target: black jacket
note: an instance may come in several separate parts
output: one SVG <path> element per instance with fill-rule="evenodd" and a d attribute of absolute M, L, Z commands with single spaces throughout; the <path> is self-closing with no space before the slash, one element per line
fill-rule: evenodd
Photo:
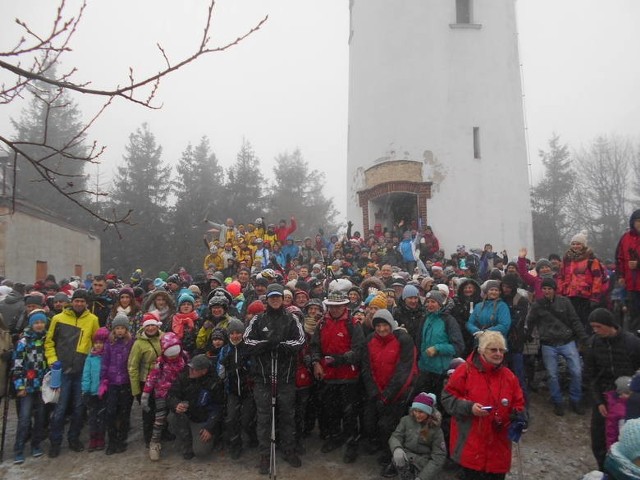
<path fill-rule="evenodd" d="M 167 401 L 170 408 L 174 411 L 178 404 L 185 401 L 190 402 L 186 415 L 193 422 L 200 423 L 204 423 L 203 428 L 213 435 L 216 418 L 221 411 L 225 401 L 223 386 L 213 368 L 210 368 L 208 372 L 204 376 L 197 378 L 189 378 L 189 367 L 186 367 L 180 374 L 169 390 Z"/>
<path fill-rule="evenodd" d="M 291 315 L 282 308 L 277 310 L 272 309 L 268 306 L 266 312 L 253 317 L 244 334 L 244 340 L 248 354 L 254 358 L 251 367 L 251 373 L 255 381 L 265 384 L 271 383 L 272 366 L 272 359 L 277 361 L 277 383 L 295 383 L 297 352 L 304 346 L 305 337 L 302 325 Z"/>
<path fill-rule="evenodd" d="M 419 346 L 421 339 L 421 332 L 418 330 L 421 323 L 426 317 L 426 308 L 419 302 L 417 309 L 409 309 L 403 302 L 394 309 L 393 314 L 394 319 L 398 322 L 398 326 L 404 327 L 413 340 L 415 344 Z"/>
<path fill-rule="evenodd" d="M 633 376 L 640 367 L 640 339 L 629 332 L 619 330 L 617 335 L 613 337 L 600 337 L 594 334 L 588 341 L 584 358 L 584 362 L 586 378 L 590 379 L 590 387 L 593 400 L 597 405 L 605 403 L 604 392 L 616 389 L 615 380 L 621 376 Z"/>
<path fill-rule="evenodd" d="M 551 303 L 544 297 L 534 302 L 528 315 L 527 320 L 528 331 L 531 332 L 537 327 L 541 344 L 544 345 L 557 346 L 564 345 L 572 341 L 577 341 L 584 342 L 587 338 L 584 328 L 571 302 L 567 297 L 556 295 Z"/>

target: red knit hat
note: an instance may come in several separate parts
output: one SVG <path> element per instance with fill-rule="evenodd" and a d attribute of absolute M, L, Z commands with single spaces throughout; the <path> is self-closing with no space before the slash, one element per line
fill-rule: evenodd
<path fill-rule="evenodd" d="M 259 300 L 255 300 L 249 305 L 247 309 L 247 313 L 254 315 L 260 314 L 266 310 L 264 304 Z"/>

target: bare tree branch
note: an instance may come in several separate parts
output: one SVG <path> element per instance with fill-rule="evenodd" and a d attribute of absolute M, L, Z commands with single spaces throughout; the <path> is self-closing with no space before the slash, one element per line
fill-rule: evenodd
<path fill-rule="evenodd" d="M 162 108 L 162 104 L 154 104 L 162 78 L 182 68 L 209 53 L 222 52 L 238 44 L 260 29 L 267 20 L 267 15 L 246 32 L 234 40 L 220 46 L 209 46 L 215 5 L 215 0 L 210 0 L 199 44 L 191 54 L 173 63 L 164 48 L 157 43 L 165 66 L 155 74 L 138 80 L 130 67 L 126 85 L 100 89 L 90 87 L 91 81 L 81 82 L 74 79 L 78 72 L 74 66 L 65 72 L 56 74 L 55 70 L 60 64 L 63 54 L 72 50 L 71 43 L 81 21 L 87 5 L 86 0 L 70 15 L 66 0 L 60 0 L 48 34 L 41 35 L 20 19 L 15 20 L 24 33 L 9 51 L 0 51 L 0 69 L 13 74 L 13 79 L 7 84 L 0 85 L 0 105 L 5 105 L 24 97 L 27 92 L 44 104 L 45 117 L 42 138 L 34 140 L 13 140 L 0 132 L 0 140 L 13 154 L 13 186 L 17 185 L 18 161 L 31 164 L 39 176 L 39 181 L 46 183 L 92 216 L 105 224 L 105 228 L 113 227 L 117 230 L 119 224 L 131 224 L 131 209 L 124 215 L 98 213 L 92 206 L 83 203 L 82 197 L 87 195 L 98 196 L 109 195 L 97 189 L 76 188 L 73 179 L 84 176 L 76 173 L 66 173 L 61 169 L 60 160 L 97 164 L 106 148 L 93 141 L 88 149 L 84 149 L 83 144 L 89 130 L 115 99 L 119 98 L 152 109 Z M 65 92 L 73 92 L 98 97 L 107 97 L 104 103 L 97 111 L 80 129 L 60 146 L 52 145 L 49 136 L 49 123 L 53 109 L 66 109 L 71 106 L 61 100 Z M 42 85 L 56 87 L 54 95 Z M 15 207 L 16 190 L 12 188 L 12 200 Z M 58 159 L 56 166 L 51 163 L 52 159 Z"/>

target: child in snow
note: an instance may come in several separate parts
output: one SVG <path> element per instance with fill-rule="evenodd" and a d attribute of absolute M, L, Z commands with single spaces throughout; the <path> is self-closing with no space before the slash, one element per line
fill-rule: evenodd
<path fill-rule="evenodd" d="M 129 355 L 128 364 L 128 370 L 132 395 L 140 401 L 144 384 L 150 371 L 154 366 L 161 351 L 160 340 L 163 333 L 159 330 L 162 325 L 156 312 L 149 312 L 143 315 L 142 327 L 138 332 Z M 155 403 L 150 400 L 149 405 L 149 411 L 142 411 L 143 436 L 145 441 L 146 447 L 149 448 L 155 415 Z"/>
<path fill-rule="evenodd" d="M 87 408 L 90 437 L 88 451 L 103 450 L 105 443 L 104 439 L 105 433 L 105 400 L 98 396 L 100 384 L 100 376 L 102 360 L 102 356 L 104 352 L 104 345 L 108 341 L 109 331 L 106 327 L 101 327 L 94 334 L 93 339 L 93 346 L 85 361 L 81 386 L 82 392 Z"/>
<path fill-rule="evenodd" d="M 228 328 L 229 334 L 229 343 L 221 348 L 217 362 L 217 374 L 224 383 L 227 394 L 225 424 L 225 432 L 227 436 L 227 442 L 230 448 L 230 455 L 233 460 L 240 457 L 243 445 L 242 434 L 244 434 L 248 446 L 257 446 L 256 425 L 255 419 L 256 408 L 253 396 L 253 382 L 249 375 L 250 364 L 251 360 L 243 340 L 245 327 L 243 322 L 235 318 L 230 320 Z"/>
<path fill-rule="evenodd" d="M 188 293 L 183 293 L 178 300 L 178 312 L 173 315 L 171 330 L 180 339 L 183 348 L 188 354 L 192 354 L 195 348 L 196 333 L 196 323 L 199 317 L 195 307 L 195 302 L 193 296 Z"/>
<path fill-rule="evenodd" d="M 13 360 L 14 364 L 12 378 L 16 392 L 16 397 L 20 399 L 19 408 L 19 416 L 14 449 L 14 464 L 24 464 L 24 446 L 30 433 L 31 437 L 31 453 L 33 457 L 39 457 L 43 454 L 40 445 L 44 437 L 44 430 L 45 408 L 42 398 L 41 390 L 43 377 L 48 370 L 47 363 L 44 353 L 44 341 L 48 319 L 43 309 L 32 310 L 28 317 L 28 327 L 24 330 L 22 338 L 18 342 L 13 353 Z M 33 426 L 31 422 L 32 416 L 34 419 Z"/>
<path fill-rule="evenodd" d="M 152 461 L 158 461 L 160 457 L 162 433 L 166 423 L 168 412 L 168 408 L 166 400 L 169 389 L 187 363 L 188 358 L 185 352 L 183 352 L 179 338 L 172 332 L 167 332 L 160 340 L 162 354 L 158 358 L 154 367 L 149 373 L 141 397 L 141 405 L 144 411 L 150 411 L 149 400 L 153 393 L 156 411 L 149 450 L 149 456 Z"/>
<path fill-rule="evenodd" d="M 111 323 L 112 329 L 103 354 L 101 369 L 101 381 L 98 396 L 105 398 L 108 439 L 108 444 L 105 454 L 110 455 L 124 452 L 127 447 L 127 440 L 130 422 L 130 416 L 133 399 L 128 371 L 128 360 L 133 342 L 132 336 L 129 330 L 130 325 L 127 315 L 119 312 Z"/>
<path fill-rule="evenodd" d="M 401 480 L 418 478 L 422 480 L 434 480 L 438 478 L 446 459 L 446 452 L 444 442 L 444 436 L 440 424 L 441 415 L 436 408 L 436 396 L 431 393 L 422 392 L 415 397 L 410 408 L 409 414 L 402 418 L 389 440 L 389 446 L 393 454 L 393 462 L 385 468 L 384 476 L 390 476 L 394 468 L 399 473 Z"/>
<path fill-rule="evenodd" d="M 620 429 L 625 421 L 627 406 L 627 402 L 631 393 L 630 385 L 631 377 L 626 376 L 622 376 L 617 378 L 615 382 L 616 390 L 611 390 L 604 393 L 607 405 L 606 428 L 606 445 L 608 451 L 612 444 L 618 441 Z"/>

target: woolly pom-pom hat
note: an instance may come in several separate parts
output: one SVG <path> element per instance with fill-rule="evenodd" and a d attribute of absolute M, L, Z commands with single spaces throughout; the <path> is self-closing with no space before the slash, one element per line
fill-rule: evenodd
<path fill-rule="evenodd" d="M 431 299 L 437 302 L 440 306 L 444 305 L 445 301 L 445 299 L 444 294 L 440 291 L 436 289 L 437 290 L 432 290 L 427 293 L 426 298 L 426 300 Z"/>
<path fill-rule="evenodd" d="M 571 238 L 571 243 L 575 242 L 580 243 L 586 247 L 587 245 L 587 232 L 583 230 L 575 235 Z"/>
<path fill-rule="evenodd" d="M 92 339 L 94 343 L 97 342 L 103 342 L 103 343 L 107 341 L 109 336 L 109 331 L 106 327 L 102 327 L 95 331 Z"/>
<path fill-rule="evenodd" d="M 111 329 L 115 329 L 117 327 L 121 326 L 127 328 L 129 327 L 129 319 L 127 315 L 123 313 L 118 313 L 112 321 L 111 324 Z"/>
<path fill-rule="evenodd" d="M 431 393 L 421 392 L 414 398 L 411 407 L 413 409 L 417 409 L 429 415 L 433 414 L 434 406 L 437 400 L 437 396 Z"/>
<path fill-rule="evenodd" d="M 383 309 L 387 307 L 387 299 L 385 294 L 381 292 L 380 292 L 369 302 L 368 306 Z"/>

